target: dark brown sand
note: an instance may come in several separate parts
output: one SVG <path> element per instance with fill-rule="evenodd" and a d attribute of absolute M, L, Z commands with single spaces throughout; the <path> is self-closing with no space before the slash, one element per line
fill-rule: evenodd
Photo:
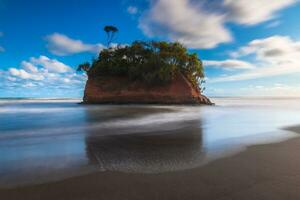
<path fill-rule="evenodd" d="M 177 172 L 173 172 L 158 174 L 131 174 L 112 172 L 102 172 L 71 178 L 61 181 L 31 186 L 27 186 L 10 189 L 0 189 L 0 199 L 7 200 L 70 200 L 97 200 L 101 199 L 106 200 L 162 200 L 166 199 L 175 200 L 198 200 L 202 199 L 221 200 L 300 200 L 300 138 L 296 138 L 280 143 L 254 146 L 250 147 L 245 151 L 231 157 L 220 159 L 199 168 Z M 300 133 L 300 127 L 289 129 Z"/>

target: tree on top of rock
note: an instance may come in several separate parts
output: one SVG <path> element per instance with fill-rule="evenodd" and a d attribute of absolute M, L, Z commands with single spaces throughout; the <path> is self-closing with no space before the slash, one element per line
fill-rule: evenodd
<path fill-rule="evenodd" d="M 105 26 L 103 30 L 106 32 L 107 36 L 107 46 L 109 47 L 111 43 L 114 38 L 115 34 L 118 32 L 118 28 L 114 26 Z"/>

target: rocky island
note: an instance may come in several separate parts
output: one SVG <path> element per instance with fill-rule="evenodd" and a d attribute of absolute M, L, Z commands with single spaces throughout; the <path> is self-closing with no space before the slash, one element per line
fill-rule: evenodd
<path fill-rule="evenodd" d="M 79 65 L 78 69 L 87 72 L 88 78 L 84 93 L 83 103 L 86 104 L 201 104 L 212 105 L 211 101 L 205 96 L 201 94 L 204 89 L 202 87 L 204 76 L 202 63 L 196 54 L 188 54 L 187 49 L 178 43 L 156 42 L 135 42 L 131 45 L 127 46 L 118 46 L 113 48 L 105 49 L 101 52 L 98 59 L 93 60 L 92 64 L 86 63 Z"/>

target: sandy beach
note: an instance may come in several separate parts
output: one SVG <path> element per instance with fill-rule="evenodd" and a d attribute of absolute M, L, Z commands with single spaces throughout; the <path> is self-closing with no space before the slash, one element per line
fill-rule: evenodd
<path fill-rule="evenodd" d="M 1 199 L 12 200 L 22 199 L 23 200 L 53 199 L 60 200 L 66 199 L 81 200 L 108 199 L 112 200 L 119 199 L 141 200 L 168 199 L 185 199 L 242 200 L 252 200 L 300 199 L 300 158 L 298 152 L 300 152 L 300 138 L 295 138 L 283 142 L 272 144 L 251 146 L 244 151 L 231 157 L 223 158 L 212 162 L 204 166 L 193 169 L 181 171 L 158 174 L 142 174 L 111 172 L 99 172 L 51 183 L 7 189 L 0 189 L 0 195 Z M 300 132 L 300 127 L 294 127 L 289 130 Z"/>

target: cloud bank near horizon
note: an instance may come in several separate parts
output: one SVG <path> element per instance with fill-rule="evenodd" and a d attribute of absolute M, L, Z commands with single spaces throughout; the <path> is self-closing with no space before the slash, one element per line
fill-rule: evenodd
<path fill-rule="evenodd" d="M 6 70 L 0 70 L 0 79 L 1 83 L 0 90 L 3 89 L 9 90 L 10 88 L 14 91 L 19 91 L 19 95 L 23 96 L 27 96 L 35 93 L 39 93 L 39 91 L 47 91 L 48 95 L 53 97 L 53 94 L 57 94 L 72 93 L 77 94 L 79 87 L 83 88 L 84 85 L 87 78 L 85 74 L 80 73 L 76 73 L 73 68 L 57 60 L 42 55 L 38 57 L 32 57 L 27 60 L 25 60 L 20 63 L 20 67 L 16 68 L 13 67 Z"/>
<path fill-rule="evenodd" d="M 279 35 L 270 37 L 267 38 L 257 39 L 250 42 L 245 46 L 241 47 L 235 52 L 231 52 L 231 57 L 243 59 L 247 56 L 254 56 L 254 62 L 256 67 L 233 75 L 219 77 L 208 80 L 212 83 L 219 82 L 227 82 L 248 80 L 261 78 L 293 74 L 296 73 L 300 73 L 300 41 L 291 39 L 289 36 L 282 36 Z M 241 63 L 247 62 L 240 60 Z M 235 66 L 230 66 L 233 68 Z"/>

